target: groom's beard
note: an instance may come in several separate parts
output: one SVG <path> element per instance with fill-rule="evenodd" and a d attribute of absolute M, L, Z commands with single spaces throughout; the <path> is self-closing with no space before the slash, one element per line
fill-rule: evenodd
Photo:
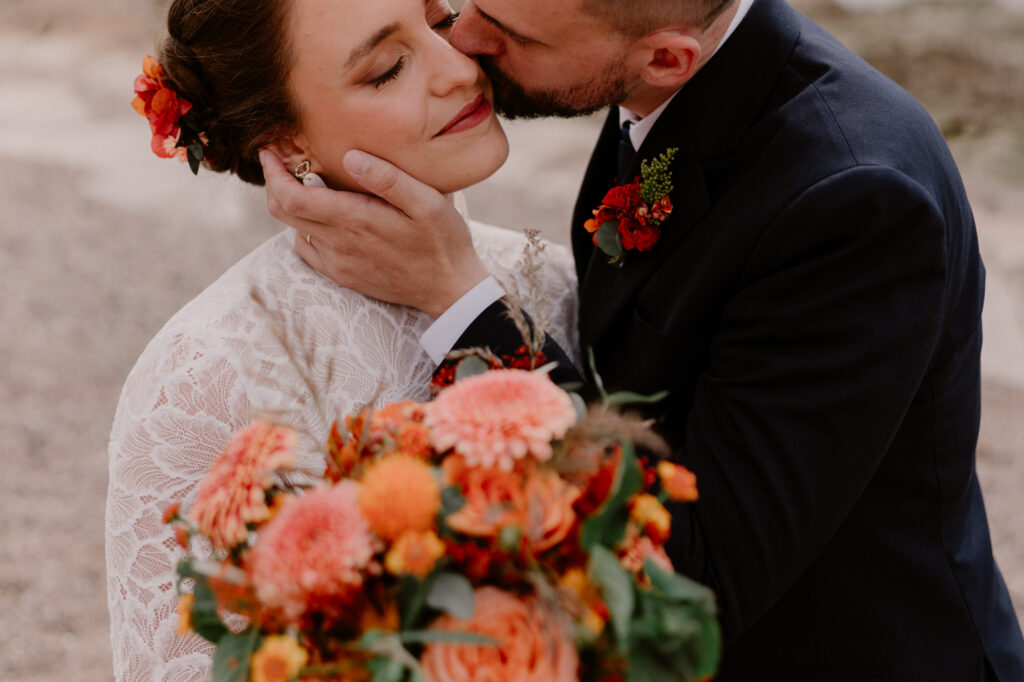
<path fill-rule="evenodd" d="M 600 76 L 589 81 L 579 83 L 559 91 L 551 90 L 527 91 L 520 83 L 512 79 L 499 69 L 488 55 L 479 55 L 478 60 L 482 69 L 490 77 L 494 90 L 496 112 L 507 119 L 552 117 L 569 118 L 591 114 L 608 106 L 624 101 L 629 93 L 626 83 L 625 65 L 621 62 L 614 64 Z"/>

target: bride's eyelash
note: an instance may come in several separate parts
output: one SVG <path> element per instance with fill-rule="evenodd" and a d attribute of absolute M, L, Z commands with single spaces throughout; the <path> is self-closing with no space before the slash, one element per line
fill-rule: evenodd
<path fill-rule="evenodd" d="M 460 15 L 460 12 L 452 12 L 446 16 L 443 20 L 431 27 L 435 30 L 440 30 L 450 28 L 455 24 Z"/>
<path fill-rule="evenodd" d="M 393 67 L 383 74 L 371 80 L 370 82 L 373 87 L 378 89 L 398 76 L 405 64 L 405 57 L 401 56 L 397 61 Z"/>

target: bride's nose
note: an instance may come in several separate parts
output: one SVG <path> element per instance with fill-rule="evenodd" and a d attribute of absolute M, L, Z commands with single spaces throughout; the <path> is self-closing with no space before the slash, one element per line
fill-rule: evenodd
<path fill-rule="evenodd" d="M 435 95 L 444 96 L 453 90 L 474 85 L 481 78 L 479 67 L 475 60 L 463 54 L 454 48 L 446 41 L 438 40 L 434 51 L 431 57 L 433 63 L 431 87 Z"/>

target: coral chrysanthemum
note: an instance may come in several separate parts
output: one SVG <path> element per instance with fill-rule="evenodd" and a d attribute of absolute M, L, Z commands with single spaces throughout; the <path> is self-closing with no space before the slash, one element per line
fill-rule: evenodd
<path fill-rule="evenodd" d="M 279 610 L 286 619 L 296 620 L 312 609 L 338 607 L 362 586 L 363 572 L 374 554 L 374 541 L 368 525 L 360 513 L 358 502 L 358 485 L 352 482 L 343 482 L 334 486 L 315 489 L 304 495 L 290 500 L 270 522 L 263 527 L 249 563 L 251 578 L 260 601 L 269 608 Z"/>
<path fill-rule="evenodd" d="M 374 532 L 385 540 L 394 540 L 407 531 L 425 531 L 432 528 L 441 503 L 440 489 L 428 465 L 421 459 L 400 452 L 396 452 L 385 456 L 368 469 L 362 480 L 359 502 L 363 515 Z"/>
<path fill-rule="evenodd" d="M 551 441 L 562 437 L 575 422 L 577 413 L 567 393 L 558 388 L 547 376 L 523 370 L 508 369 L 492 371 L 465 379 L 442 391 L 434 402 L 429 404 L 425 422 L 429 428 L 434 447 L 440 452 L 451 448 L 464 457 L 468 465 L 479 467 L 497 467 L 507 471 L 512 470 L 516 462 L 529 454 L 540 461 L 549 460 L 552 454 Z"/>
<path fill-rule="evenodd" d="M 273 483 L 273 471 L 294 466 L 295 458 L 292 449 L 296 437 L 290 429 L 257 420 L 252 425 L 236 434 L 216 461 L 200 485 L 191 514 L 192 520 L 216 548 L 229 549 L 247 540 L 247 524 L 265 521 L 270 515 L 265 492 Z"/>

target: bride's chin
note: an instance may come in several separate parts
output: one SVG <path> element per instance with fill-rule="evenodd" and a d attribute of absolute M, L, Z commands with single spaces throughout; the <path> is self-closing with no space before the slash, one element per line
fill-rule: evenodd
<path fill-rule="evenodd" d="M 431 184 L 439 191 L 445 194 L 460 191 L 485 180 L 492 175 L 503 166 L 509 156 L 509 148 L 507 140 L 502 133 L 500 142 L 496 141 L 489 144 L 490 148 L 485 150 L 478 147 L 474 149 L 473 163 L 462 163 L 454 162 L 446 165 L 444 176 L 435 176 Z"/>

